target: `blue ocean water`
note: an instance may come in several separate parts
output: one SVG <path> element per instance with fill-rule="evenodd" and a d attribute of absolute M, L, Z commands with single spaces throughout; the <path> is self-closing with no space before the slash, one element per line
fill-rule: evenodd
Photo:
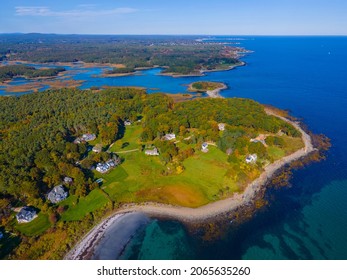
<path fill-rule="evenodd" d="M 138 231 L 126 247 L 122 255 L 123 259 L 347 259 L 347 144 L 347 113 L 347 37 L 245 37 L 238 41 L 231 41 L 231 37 L 216 37 L 212 40 L 230 43 L 236 42 L 254 52 L 242 58 L 248 65 L 229 71 L 207 73 L 206 77 L 195 77 L 175 78 L 158 75 L 162 69 L 144 70 L 133 76 L 104 78 L 99 76 L 105 68 L 74 69 L 79 71 L 71 74 L 72 78 L 85 81 L 80 88 L 88 88 L 92 86 L 145 86 L 149 92 L 164 92 L 173 93 L 186 92 L 186 85 L 194 81 L 205 80 L 224 82 L 230 87 L 221 93 L 226 97 L 239 97 L 250 98 L 263 103 L 290 110 L 291 114 L 302 119 L 313 132 L 326 134 L 331 140 L 332 147 L 327 154 L 327 159 L 294 172 L 290 187 L 278 190 L 270 189 L 267 193 L 269 206 L 255 215 L 251 220 L 238 227 L 231 225 L 225 237 L 213 242 L 204 242 L 194 235 L 190 235 L 180 223 L 172 221 L 151 220 L 144 229 Z M 9 94 L 0 88 L 0 94 Z M 19 84 L 28 81 L 16 80 Z"/>
<path fill-rule="evenodd" d="M 332 148 L 327 154 L 326 161 L 310 165 L 304 169 L 295 171 L 291 183 L 291 187 L 278 190 L 270 189 L 267 194 L 270 204 L 265 210 L 260 212 L 248 222 L 236 228 L 230 227 L 227 236 L 216 241 L 206 243 L 184 231 L 182 224 L 165 221 L 154 221 L 135 237 L 125 250 L 123 257 L 134 259 L 158 259 L 162 258 L 156 247 L 149 245 L 158 242 L 163 245 L 161 249 L 172 253 L 164 257 L 168 259 L 340 259 L 347 259 L 347 143 L 347 116 L 346 112 L 347 104 L 347 51 L 347 37 L 255 37 L 244 40 L 240 44 L 255 52 L 245 57 L 247 65 L 232 71 L 209 73 L 205 79 L 226 82 L 230 88 L 222 93 L 227 97 L 240 97 L 251 98 L 263 103 L 290 110 L 293 115 L 302 119 L 313 132 L 326 134 L 332 140 Z M 172 250 L 172 246 L 180 249 L 183 245 L 186 250 Z M 169 242 L 173 237 L 176 242 Z M 217 38 L 222 41 L 227 38 Z M 165 231 L 169 227 L 172 231 Z"/>

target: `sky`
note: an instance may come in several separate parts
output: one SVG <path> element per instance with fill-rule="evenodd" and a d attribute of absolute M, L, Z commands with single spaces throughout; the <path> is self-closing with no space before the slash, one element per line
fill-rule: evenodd
<path fill-rule="evenodd" d="M 2 1 L 0 11 L 0 33 L 12 33 L 16 32 L 29 33 L 90 34 L 176 34 L 223 35 L 347 35 L 347 0 L 341 0 L 67 0 L 46 1 L 42 0 L 13 0 L 9 1 Z"/>

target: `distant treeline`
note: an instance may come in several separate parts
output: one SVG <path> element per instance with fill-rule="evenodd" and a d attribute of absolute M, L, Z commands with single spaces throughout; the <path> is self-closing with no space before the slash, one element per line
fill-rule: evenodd
<path fill-rule="evenodd" d="M 195 73 L 202 69 L 206 69 L 210 70 L 215 69 L 224 68 L 239 62 L 237 51 L 243 51 L 242 48 L 226 46 L 222 44 L 214 43 L 204 43 L 195 41 L 195 37 L 150 36 L 66 36 L 33 34 L 31 35 L 0 35 L 0 56 L 2 56 L 2 60 L 22 60 L 42 63 L 63 62 L 73 62 L 82 61 L 87 62 L 124 64 L 127 68 L 128 72 L 132 72 L 134 68 L 141 67 L 151 67 L 156 65 L 168 67 L 163 72 L 182 74 L 186 74 Z M 120 69 L 113 73 L 126 73 Z"/>
<path fill-rule="evenodd" d="M 0 67 L 0 82 L 6 81 L 18 76 L 23 76 L 27 78 L 48 77 L 56 76 L 57 75 L 61 72 L 65 71 L 65 68 L 61 67 L 54 68 L 36 69 L 35 67 L 24 65 L 8 65 Z"/>

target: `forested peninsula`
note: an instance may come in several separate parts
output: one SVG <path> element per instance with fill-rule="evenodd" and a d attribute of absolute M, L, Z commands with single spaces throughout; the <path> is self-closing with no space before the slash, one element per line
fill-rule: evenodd
<path fill-rule="evenodd" d="M 223 99 L 199 99 L 176 103 L 166 94 L 146 94 L 145 89 L 129 88 L 110 88 L 103 90 L 86 90 L 72 89 L 50 90 L 37 94 L 0 98 L 0 163 L 2 171 L 0 175 L 0 211 L 1 227 L 12 234 L 5 237 L 8 241 L 1 247 L 2 257 L 11 253 L 10 258 L 33 259 L 60 259 L 92 225 L 125 203 L 155 202 L 188 207 L 197 207 L 242 193 L 246 186 L 260 175 L 267 165 L 302 148 L 301 132 L 287 122 L 266 113 L 263 106 L 255 101 L 237 98 Z M 22 207 L 32 207 L 37 215 L 33 220 L 27 223 L 17 223 L 16 214 Z M 50 199 L 49 195 L 58 185 L 64 190 L 64 199 L 56 201 Z"/>
<path fill-rule="evenodd" d="M 16 77 L 23 77 L 33 79 L 31 78 L 48 77 L 53 77 L 66 70 L 62 67 L 50 68 L 38 69 L 34 68 L 36 67 L 19 64 L 21 65 L 10 65 L 0 66 L 0 82 L 9 81 Z"/>

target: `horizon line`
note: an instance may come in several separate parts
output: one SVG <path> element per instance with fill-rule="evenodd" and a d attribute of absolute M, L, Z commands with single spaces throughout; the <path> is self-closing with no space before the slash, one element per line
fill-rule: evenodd
<path fill-rule="evenodd" d="M 346 37 L 347 34 L 165 34 L 161 33 L 155 34 L 157 33 L 149 34 L 110 34 L 104 33 L 106 34 L 80 33 L 52 33 L 30 32 L 0 32 L 0 35 L 31 35 L 35 34 L 44 35 L 55 35 L 60 36 L 58 35 L 73 36 L 79 35 L 92 36 L 208 36 L 248 36 L 252 36 L 256 37 L 259 36 L 263 36 L 286 37 L 284 36 L 292 37 L 320 37 L 318 36 L 327 37 Z"/>

